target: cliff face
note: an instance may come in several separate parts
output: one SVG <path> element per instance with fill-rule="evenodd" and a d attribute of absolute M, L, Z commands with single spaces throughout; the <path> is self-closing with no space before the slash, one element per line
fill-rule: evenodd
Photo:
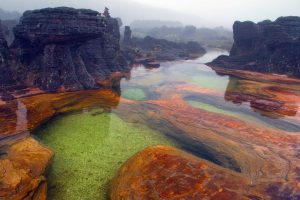
<path fill-rule="evenodd" d="M 11 44 L 14 40 L 13 28 L 18 24 L 18 21 L 16 20 L 3 20 L 2 23 L 2 28 L 3 28 L 2 30 L 5 38 L 9 47 Z"/>
<path fill-rule="evenodd" d="M 14 67 L 14 77 L 18 83 L 28 86 L 36 86 L 46 91 L 72 91 L 76 90 L 98 88 L 97 81 L 105 79 L 111 73 L 115 71 L 123 71 L 127 69 L 127 64 L 120 52 L 119 40 L 120 40 L 119 28 L 117 20 L 110 17 L 108 13 L 104 15 L 92 10 L 77 9 L 61 7 L 59 8 L 50 8 L 25 12 L 21 19 L 19 24 L 14 28 L 15 40 L 12 45 L 12 50 L 15 54 L 18 60 L 18 64 Z"/>
<path fill-rule="evenodd" d="M 3 33 L 3 27 L 0 20 L 0 86 L 4 86 L 9 85 L 13 83 L 12 75 L 11 71 L 9 67 L 9 63 L 8 61 L 10 56 L 8 46 Z"/>
<path fill-rule="evenodd" d="M 234 38 L 234 43 L 229 56 L 220 56 L 208 65 L 213 66 L 227 68 L 250 70 L 255 71 L 285 74 L 300 77 L 300 17 L 281 17 L 273 22 L 267 20 L 256 24 L 252 22 L 235 22 L 233 26 Z"/>

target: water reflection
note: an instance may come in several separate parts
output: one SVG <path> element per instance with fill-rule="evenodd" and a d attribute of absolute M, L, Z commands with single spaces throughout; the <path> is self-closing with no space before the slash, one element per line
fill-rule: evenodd
<path fill-rule="evenodd" d="M 16 122 L 16 127 L 15 131 L 18 132 L 20 132 L 28 130 L 27 123 L 28 123 L 27 120 L 27 110 L 26 106 L 21 100 L 17 100 L 17 107 L 16 114 L 16 118 L 17 124 Z"/>
<path fill-rule="evenodd" d="M 287 117 L 287 116 L 292 117 L 297 115 L 298 109 L 298 104 L 299 96 L 293 92 L 289 92 L 293 86 L 291 85 L 288 86 L 284 84 L 276 83 L 263 83 L 259 81 L 252 80 L 248 80 L 241 78 L 230 76 L 229 80 L 224 97 L 225 100 L 237 105 L 243 104 L 251 107 L 254 112 L 260 113 L 260 115 L 275 119 L 283 119 Z M 295 85 L 299 87 L 300 85 Z"/>

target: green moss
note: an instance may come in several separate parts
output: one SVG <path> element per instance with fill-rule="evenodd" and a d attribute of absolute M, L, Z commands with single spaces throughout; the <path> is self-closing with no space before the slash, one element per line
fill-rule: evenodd
<path fill-rule="evenodd" d="M 122 92 L 122 96 L 123 96 L 128 99 L 135 100 L 144 100 L 146 99 L 146 95 L 145 93 L 142 89 L 136 88 L 129 88 L 131 89 L 127 89 L 123 91 Z"/>
<path fill-rule="evenodd" d="M 43 142 L 55 151 L 55 158 L 49 173 L 48 180 L 49 184 L 48 199 L 53 200 L 74 200 L 107 199 L 109 183 L 122 163 L 137 152 L 149 146 L 159 144 L 176 145 L 161 134 L 141 125 L 128 123 L 121 120 L 117 115 L 106 113 L 96 115 L 93 113 L 81 113 L 58 117 L 50 122 L 43 128 L 39 131 L 38 136 Z"/>

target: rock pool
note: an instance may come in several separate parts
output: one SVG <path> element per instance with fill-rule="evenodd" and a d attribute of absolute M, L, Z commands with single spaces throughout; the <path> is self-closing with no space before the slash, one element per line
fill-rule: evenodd
<path fill-rule="evenodd" d="M 126 79 L 116 80 L 121 82 L 113 84 L 121 88 L 116 88 L 116 92 L 107 90 L 96 90 L 57 94 L 45 94 L 23 98 L 8 103 L 5 112 L 1 113 L 2 125 L 2 131 L 9 133 L 13 130 L 21 131 L 25 130 L 27 134 L 33 134 L 40 141 L 54 152 L 55 156 L 47 172 L 48 192 L 48 199 L 52 200 L 103 199 L 108 199 L 111 181 L 120 166 L 129 158 L 146 147 L 159 144 L 173 146 L 210 161 L 223 167 L 227 170 L 235 171 L 253 181 L 266 180 L 281 182 L 289 174 L 292 182 L 297 174 L 298 165 L 297 158 L 293 152 L 297 150 L 298 137 L 300 130 L 298 108 L 300 86 L 297 81 L 277 76 L 238 72 L 225 72 L 233 75 L 225 75 L 222 70 L 213 70 L 204 64 L 224 52 L 213 51 L 198 59 L 163 63 L 159 69 L 148 69 L 142 66 L 134 67 Z M 287 155 L 283 160 L 282 154 Z"/>

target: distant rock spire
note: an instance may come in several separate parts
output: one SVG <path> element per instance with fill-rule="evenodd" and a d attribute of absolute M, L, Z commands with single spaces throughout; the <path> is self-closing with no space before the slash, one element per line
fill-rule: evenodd
<path fill-rule="evenodd" d="M 104 15 L 104 16 L 109 18 L 110 16 L 109 9 L 106 7 L 105 7 L 103 15 Z"/>
<path fill-rule="evenodd" d="M 125 26 L 124 36 L 123 43 L 126 45 L 130 45 L 131 43 L 132 32 L 130 26 Z"/>

